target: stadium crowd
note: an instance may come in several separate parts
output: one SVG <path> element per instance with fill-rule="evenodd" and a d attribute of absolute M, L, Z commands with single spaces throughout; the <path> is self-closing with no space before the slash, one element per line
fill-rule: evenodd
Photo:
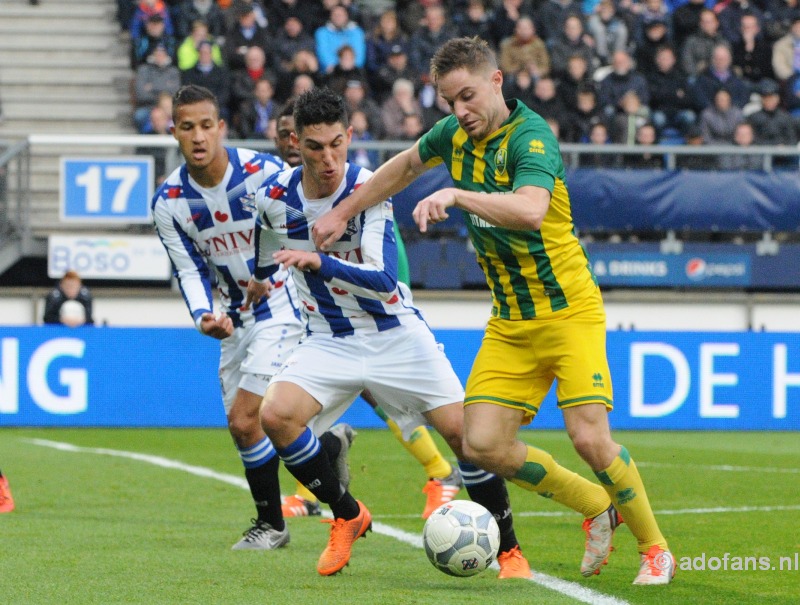
<path fill-rule="evenodd" d="M 120 25 L 130 33 L 131 64 L 134 71 L 134 124 L 140 133 L 167 133 L 171 114 L 171 97 L 182 84 L 199 84 L 212 90 L 220 100 L 233 138 L 274 139 L 275 118 L 280 104 L 314 86 L 325 84 L 345 96 L 356 140 L 415 140 L 450 110 L 435 93 L 428 73 L 430 57 L 443 42 L 457 36 L 480 36 L 493 45 L 505 76 L 505 96 L 518 98 L 547 119 L 562 142 L 649 144 L 797 145 L 800 128 L 800 4 L 793 0 L 556 0 L 117 0 Z M 759 168 L 759 156 L 735 155 L 733 168 Z M 375 169 L 376 154 L 353 150 L 354 162 Z M 632 159 L 647 166 L 660 164 L 662 157 Z M 614 160 L 598 154 L 597 165 Z"/>

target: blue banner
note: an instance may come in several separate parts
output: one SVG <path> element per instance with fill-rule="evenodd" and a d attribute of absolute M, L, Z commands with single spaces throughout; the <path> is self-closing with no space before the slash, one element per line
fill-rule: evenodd
<path fill-rule="evenodd" d="M 0 328 L 0 426 L 226 427 L 217 378 L 218 342 L 189 329 L 70 328 L 49 326 L 24 328 Z M 714 333 L 608 332 L 608 352 L 616 403 L 610 418 L 615 429 L 694 430 L 800 430 L 800 333 Z M 466 379 L 483 336 L 480 330 L 436 330 L 436 334 L 463 383 Z M 539 429 L 563 428 L 563 422 L 551 391 L 531 427 Z M 360 399 L 342 419 L 357 427 L 384 427 L 376 415 Z"/>

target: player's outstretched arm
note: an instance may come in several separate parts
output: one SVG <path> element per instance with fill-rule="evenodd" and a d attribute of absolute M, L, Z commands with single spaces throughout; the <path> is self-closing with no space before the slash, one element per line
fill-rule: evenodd
<path fill-rule="evenodd" d="M 348 220 L 370 207 L 392 196 L 406 187 L 429 168 L 420 159 L 418 141 L 410 148 L 387 161 L 374 173 L 372 177 L 330 211 L 317 219 L 312 231 L 314 242 L 318 249 L 325 251 L 341 237 L 346 228 Z"/>

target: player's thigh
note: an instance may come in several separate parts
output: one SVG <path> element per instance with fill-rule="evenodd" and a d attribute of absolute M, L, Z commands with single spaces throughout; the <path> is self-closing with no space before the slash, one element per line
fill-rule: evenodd
<path fill-rule="evenodd" d="M 464 408 L 464 441 L 471 451 L 480 452 L 509 451 L 516 440 L 520 426 L 525 420 L 526 415 L 524 410 L 517 408 L 489 403 L 475 403 Z"/>
<path fill-rule="evenodd" d="M 606 328 L 605 315 L 601 307 L 591 306 L 559 322 L 553 322 L 542 335 L 543 339 L 556 348 L 553 366 L 557 382 L 556 394 L 559 408 L 563 409 L 575 406 L 600 403 L 610 409 L 613 404 L 613 391 L 606 351 Z"/>
<path fill-rule="evenodd" d="M 464 393 L 462 385 L 445 354 L 428 327 L 421 321 L 417 324 L 405 324 L 378 334 L 372 335 L 365 348 L 366 376 L 366 386 L 377 401 L 399 426 L 407 439 L 413 429 L 426 422 L 424 414 L 439 407 L 462 402 Z"/>
<path fill-rule="evenodd" d="M 245 328 L 236 328 L 231 336 L 220 342 L 220 357 L 218 373 L 225 412 L 229 416 L 235 400 L 243 374 L 241 370 L 241 366 L 247 354 L 247 332 Z"/>
<path fill-rule="evenodd" d="M 518 410 L 523 413 L 523 423 L 529 422 L 536 414 L 553 381 L 553 374 L 542 361 L 533 340 L 536 326 L 535 320 L 512 321 L 493 318 L 488 323 L 485 335 L 475 360 L 467 382 L 465 403 L 467 407 L 480 403 Z"/>
<path fill-rule="evenodd" d="M 312 427 L 315 433 L 320 434 L 329 428 L 349 406 L 364 387 L 363 372 L 363 356 L 354 342 L 343 338 L 335 338 L 325 335 L 312 335 L 297 345 L 279 371 L 273 376 L 266 401 L 271 402 L 272 395 L 281 383 L 290 383 L 298 387 L 319 404 L 318 412 L 308 424 Z"/>

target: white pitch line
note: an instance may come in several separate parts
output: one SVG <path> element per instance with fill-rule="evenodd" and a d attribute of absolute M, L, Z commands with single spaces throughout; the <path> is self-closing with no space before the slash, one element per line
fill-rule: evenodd
<path fill-rule="evenodd" d="M 190 465 L 164 457 L 104 448 L 88 448 L 67 443 L 41 439 L 23 439 L 32 444 L 68 452 L 104 455 L 130 459 L 151 464 L 159 467 L 179 470 L 193 475 L 218 480 L 245 489 L 249 489 L 247 482 L 240 477 L 214 471 L 208 468 Z M 531 581 L 546 588 L 570 597 L 578 601 L 592 605 L 630 605 L 627 601 L 607 595 L 573 582 L 564 580 L 536 570 Z M 421 549 L 423 548 L 421 536 L 378 522 L 373 522 L 373 531 Z M 499 570 L 495 562 L 492 567 Z"/>
<path fill-rule="evenodd" d="M 684 469 L 691 468 L 714 471 L 729 472 L 752 472 L 799 474 L 800 468 L 759 467 L 751 466 L 719 465 L 701 465 L 668 463 L 643 462 L 636 461 L 637 467 L 654 468 L 679 468 Z"/>

